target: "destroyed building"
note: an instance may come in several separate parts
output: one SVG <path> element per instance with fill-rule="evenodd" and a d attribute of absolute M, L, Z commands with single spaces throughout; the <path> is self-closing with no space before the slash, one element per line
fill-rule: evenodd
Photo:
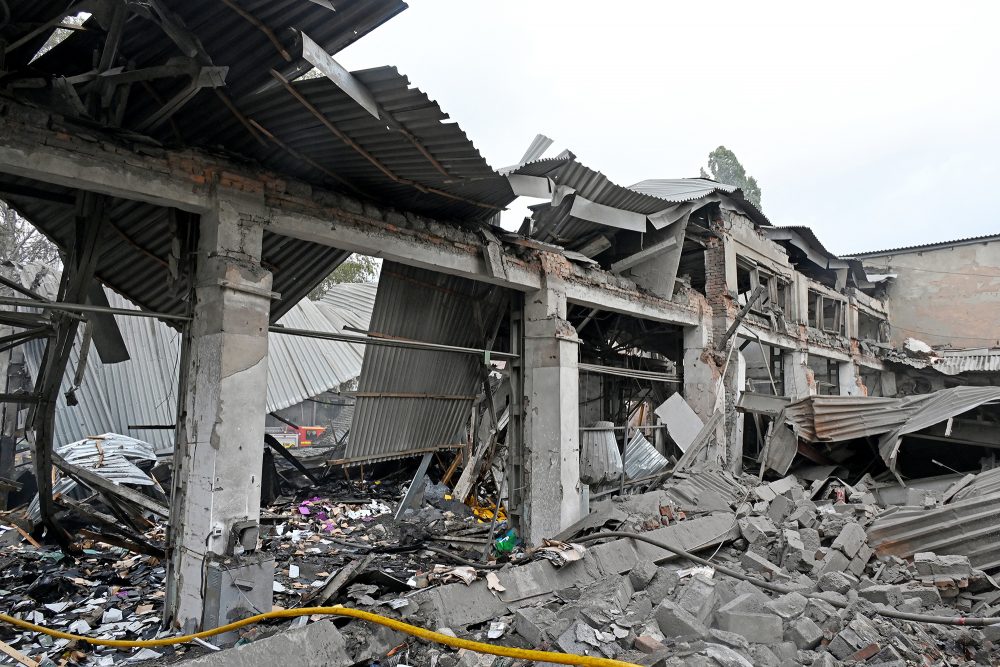
<path fill-rule="evenodd" d="M 17 271 L 1 277 L 7 378 L 0 456 L 2 493 L 24 491 L 13 475 L 19 442 L 38 500 L 4 513 L 5 538 L 20 548 L 10 561 L 14 620 L 140 642 L 217 627 L 281 607 L 340 602 L 480 640 L 656 664 L 832 664 L 873 659 L 872 664 L 990 659 L 995 633 L 964 634 L 949 627 L 959 616 L 996 613 L 997 490 L 993 460 L 1000 395 L 989 364 L 942 370 L 980 353 L 954 347 L 990 323 L 947 322 L 923 344 L 910 335 L 939 323 L 909 309 L 928 283 L 908 250 L 837 257 L 807 228 L 771 221 L 732 186 L 701 178 L 653 179 L 622 187 L 567 152 L 544 158 L 549 142 L 540 136 L 517 164 L 495 170 L 443 110 L 393 66 L 348 73 L 332 56 L 407 7 L 399 1 L 165 2 L 64 5 L 7 0 L 0 101 L 0 197 L 60 247 L 63 271 L 48 273 L 49 289 Z M 401 634 L 306 622 L 241 649 L 255 661 L 275 660 L 297 636 L 312 641 L 317 664 L 370 664 L 398 656 Z M 288 408 L 336 389 L 349 400 L 330 448 L 306 466 L 297 452 L 265 441 L 274 422 L 305 426 Z M 377 290 L 351 286 L 315 304 L 304 297 L 353 252 L 383 259 Z M 51 642 L 26 631 L 1 644 L 26 660 L 68 653 L 73 662 L 110 664 L 129 655 Z M 499 226 L 499 214 L 518 197 L 532 199 L 531 214 L 516 231 Z M 987 239 L 924 248 L 927 253 L 976 248 L 977 266 L 996 267 Z M 44 553 L 75 562 L 76 574 L 49 573 Z M 478 658 L 435 650 L 435 660 L 472 666 Z M 78 30 L 59 26 L 82 8 L 90 12 Z M 39 54 L 57 27 L 72 34 Z M 264 456 L 286 461 L 277 480 Z M 968 301 L 979 298 L 955 282 L 947 284 Z"/>

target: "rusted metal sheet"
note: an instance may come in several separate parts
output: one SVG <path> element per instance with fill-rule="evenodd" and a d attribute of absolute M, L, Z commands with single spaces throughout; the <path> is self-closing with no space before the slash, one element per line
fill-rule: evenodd
<path fill-rule="evenodd" d="M 947 504 L 934 509 L 903 509 L 887 513 L 874 521 L 867 531 L 869 543 L 879 556 L 895 556 L 908 559 L 918 552 L 932 552 L 939 555 L 967 555 L 973 566 L 988 572 L 1000 569 L 1000 512 L 996 511 L 1000 503 L 1000 493 L 994 493 Z"/>

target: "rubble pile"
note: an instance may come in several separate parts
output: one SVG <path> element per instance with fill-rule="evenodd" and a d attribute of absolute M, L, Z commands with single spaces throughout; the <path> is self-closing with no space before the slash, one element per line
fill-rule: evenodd
<path fill-rule="evenodd" d="M 765 483 L 719 471 L 701 470 L 669 478 L 660 489 L 595 501 L 590 514 L 537 549 L 524 547 L 504 519 L 456 502 L 441 485 L 427 483 L 420 505 L 393 516 L 406 490 L 405 479 L 337 481 L 279 498 L 266 514 L 260 547 L 276 557 L 275 609 L 344 604 L 457 637 L 504 645 L 612 658 L 641 665 L 829 665 L 990 664 L 1000 628 L 933 624 L 881 616 L 885 610 L 943 617 L 992 615 L 1000 602 L 1000 587 L 965 556 L 918 552 L 910 559 L 878 554 L 867 537 L 872 523 L 901 509 L 881 506 L 870 477 L 851 486 L 833 478 L 804 483 L 791 476 Z M 164 594 L 164 567 L 159 559 L 90 539 L 76 558 L 30 541 L 13 525 L 0 534 L 5 544 L 0 570 L 0 593 L 10 614 L 57 629 L 104 638 L 143 639 L 166 636 L 159 623 Z M 452 667 L 519 663 L 420 641 L 379 626 L 304 616 L 245 628 L 238 643 L 261 653 L 291 630 L 323 627 L 324 641 L 344 664 L 421 664 Z M 40 664 L 109 665 L 124 660 L 196 658 L 210 666 L 214 653 L 200 645 L 134 650 L 95 648 L 3 626 L 0 640 Z M 708 563 L 695 563 L 656 545 L 620 535 L 628 532 L 698 555 Z M 162 543 L 163 525 L 157 522 L 145 537 Z"/>
<path fill-rule="evenodd" d="M 910 562 L 893 556 L 878 558 L 867 542 L 866 526 L 884 510 L 864 485 L 826 484 L 821 498 L 791 477 L 760 485 L 719 473 L 704 473 L 746 490 L 726 512 L 719 508 L 727 501 L 707 484 L 701 496 L 676 503 L 677 489 L 688 480 L 674 480 L 665 489 L 606 502 L 574 528 L 571 538 L 587 543 L 586 534 L 610 529 L 634 531 L 689 550 L 706 546 L 710 562 L 746 573 L 748 580 L 729 576 L 712 566 L 692 564 L 650 544 L 617 537 L 588 547 L 579 560 L 557 566 L 536 560 L 524 565 L 504 567 L 469 585 L 456 583 L 416 592 L 400 610 L 401 618 L 457 636 L 518 646 L 613 658 L 645 665 L 827 665 L 992 664 L 996 631 L 884 618 L 883 609 L 950 618 L 989 611 L 1000 591 L 991 577 L 971 566 L 968 557 L 920 553 Z M 432 648 L 429 652 L 442 667 L 494 665 L 492 657 Z M 788 592 L 775 594 L 753 582 L 785 586 Z"/>

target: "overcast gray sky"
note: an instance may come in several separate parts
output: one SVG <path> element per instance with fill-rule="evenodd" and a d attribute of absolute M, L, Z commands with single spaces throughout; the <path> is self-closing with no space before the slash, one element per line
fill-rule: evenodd
<path fill-rule="evenodd" d="M 394 64 L 460 124 L 494 168 L 516 162 L 538 131 L 556 140 L 552 151 L 570 148 L 581 162 L 625 186 L 643 179 L 696 176 L 708 153 L 721 143 L 734 151 L 762 187 L 764 211 L 774 225 L 810 225 L 832 252 L 847 253 L 1000 232 L 1000 217 L 993 199 L 1000 181 L 1000 2 L 647 2 L 414 0 L 409 9 L 336 56 L 349 70 Z"/>

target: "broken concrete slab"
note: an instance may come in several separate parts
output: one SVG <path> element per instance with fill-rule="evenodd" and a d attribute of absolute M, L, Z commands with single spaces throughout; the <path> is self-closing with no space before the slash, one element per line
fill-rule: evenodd
<path fill-rule="evenodd" d="M 654 616 L 660 630 L 665 637 L 680 640 L 699 638 L 705 638 L 708 634 L 708 628 L 696 617 L 671 600 L 666 599 L 661 601 L 654 611 Z"/>
<path fill-rule="evenodd" d="M 714 616 L 716 628 L 739 634 L 756 643 L 769 644 L 781 643 L 783 636 L 783 626 L 781 618 L 775 614 L 734 610 L 729 610 L 724 607 L 716 611 Z"/>
<path fill-rule="evenodd" d="M 785 639 L 794 642 L 799 649 L 810 650 L 818 646 L 824 635 L 822 629 L 811 619 L 807 617 L 802 617 L 793 620 L 789 623 L 784 635 Z"/>
<path fill-rule="evenodd" d="M 915 583 L 909 583 L 902 586 L 900 591 L 904 599 L 917 598 L 921 605 L 929 607 L 940 604 L 942 600 L 939 589 L 935 586 L 928 586 Z"/>
<path fill-rule="evenodd" d="M 462 583 L 456 583 L 420 590 L 409 598 L 420 606 L 420 612 L 435 626 L 457 628 L 484 622 L 509 613 L 507 604 L 497 598 L 484 581 L 480 580 L 468 586 Z"/>
<path fill-rule="evenodd" d="M 828 573 L 837 572 L 843 573 L 850 565 L 850 559 L 839 550 L 830 548 L 826 550 L 822 557 L 817 559 L 816 564 L 818 571 L 821 576 Z"/>
<path fill-rule="evenodd" d="M 832 544 L 833 548 L 838 549 L 849 558 L 856 556 L 862 545 L 865 544 L 867 537 L 865 530 L 860 524 L 853 522 L 845 523 L 839 534 Z"/>
<path fill-rule="evenodd" d="M 701 575 L 697 575 L 688 580 L 676 597 L 676 601 L 679 606 L 696 617 L 703 623 L 707 622 L 718 601 L 716 590 L 716 582 Z"/>
<path fill-rule="evenodd" d="M 783 494 L 799 484 L 797 479 L 794 475 L 790 475 L 775 481 L 768 484 L 755 487 L 753 491 L 754 495 L 761 500 L 767 501 L 771 501 L 779 495 Z"/>
<path fill-rule="evenodd" d="M 835 571 L 824 573 L 819 580 L 819 588 L 823 591 L 832 591 L 840 594 L 844 594 L 858 586 L 858 581 L 842 572 Z"/>
<path fill-rule="evenodd" d="M 828 646 L 829 651 L 838 659 L 845 660 L 861 651 L 871 650 L 871 647 L 875 647 L 874 653 L 879 650 L 878 646 L 882 638 L 871 622 L 862 616 L 856 616 L 833 638 Z"/>
<path fill-rule="evenodd" d="M 704 422 L 690 406 L 680 393 L 674 393 L 663 403 L 653 410 L 662 423 L 666 425 L 670 436 L 682 452 L 686 451 L 704 426 Z"/>
<path fill-rule="evenodd" d="M 739 519 L 738 523 L 740 535 L 751 544 L 768 544 L 780 534 L 778 528 L 769 517 L 757 515 L 753 515 Z"/>
<path fill-rule="evenodd" d="M 295 664 L 305 667 L 348 667 L 356 662 L 348 650 L 346 640 L 331 620 L 322 620 L 302 627 L 287 630 L 259 640 L 189 660 L 184 663 L 185 667 L 246 667 L 271 664 L 288 664 L 289 656 L 295 656 Z"/>
<path fill-rule="evenodd" d="M 564 628 L 553 634 L 553 629 L 557 626 L 558 620 L 555 612 L 543 607 L 523 607 L 516 610 L 514 614 L 514 630 L 532 646 L 539 646 L 544 643 L 552 640 L 562 632 Z"/>
<path fill-rule="evenodd" d="M 801 616 L 807 606 L 808 600 L 805 596 L 797 592 L 792 592 L 778 597 L 769 601 L 765 606 L 765 609 L 787 621 Z"/>
<path fill-rule="evenodd" d="M 674 545 L 686 551 L 693 551 L 734 539 L 739 536 L 734 514 L 729 512 L 711 514 L 673 524 L 669 526 L 644 533 L 645 536 Z M 668 558 L 675 558 L 674 553 L 644 542 L 636 543 L 638 558 L 648 559 L 658 562 Z M 619 574 L 625 573 L 622 569 Z"/>
<path fill-rule="evenodd" d="M 914 555 L 913 562 L 919 576 L 927 577 L 948 577 L 954 579 L 968 578 L 972 572 L 972 567 L 968 557 L 960 555 L 945 555 L 939 556 L 931 552 L 921 552 Z"/>
<path fill-rule="evenodd" d="M 874 603 L 895 607 L 902 603 L 905 597 L 901 586 L 886 584 L 881 585 L 875 585 L 864 588 L 859 591 L 859 596 Z"/>
<path fill-rule="evenodd" d="M 639 591 L 644 590 L 650 583 L 657 572 L 658 567 L 650 560 L 644 559 L 639 561 L 633 566 L 629 572 L 629 576 L 634 590 Z"/>

